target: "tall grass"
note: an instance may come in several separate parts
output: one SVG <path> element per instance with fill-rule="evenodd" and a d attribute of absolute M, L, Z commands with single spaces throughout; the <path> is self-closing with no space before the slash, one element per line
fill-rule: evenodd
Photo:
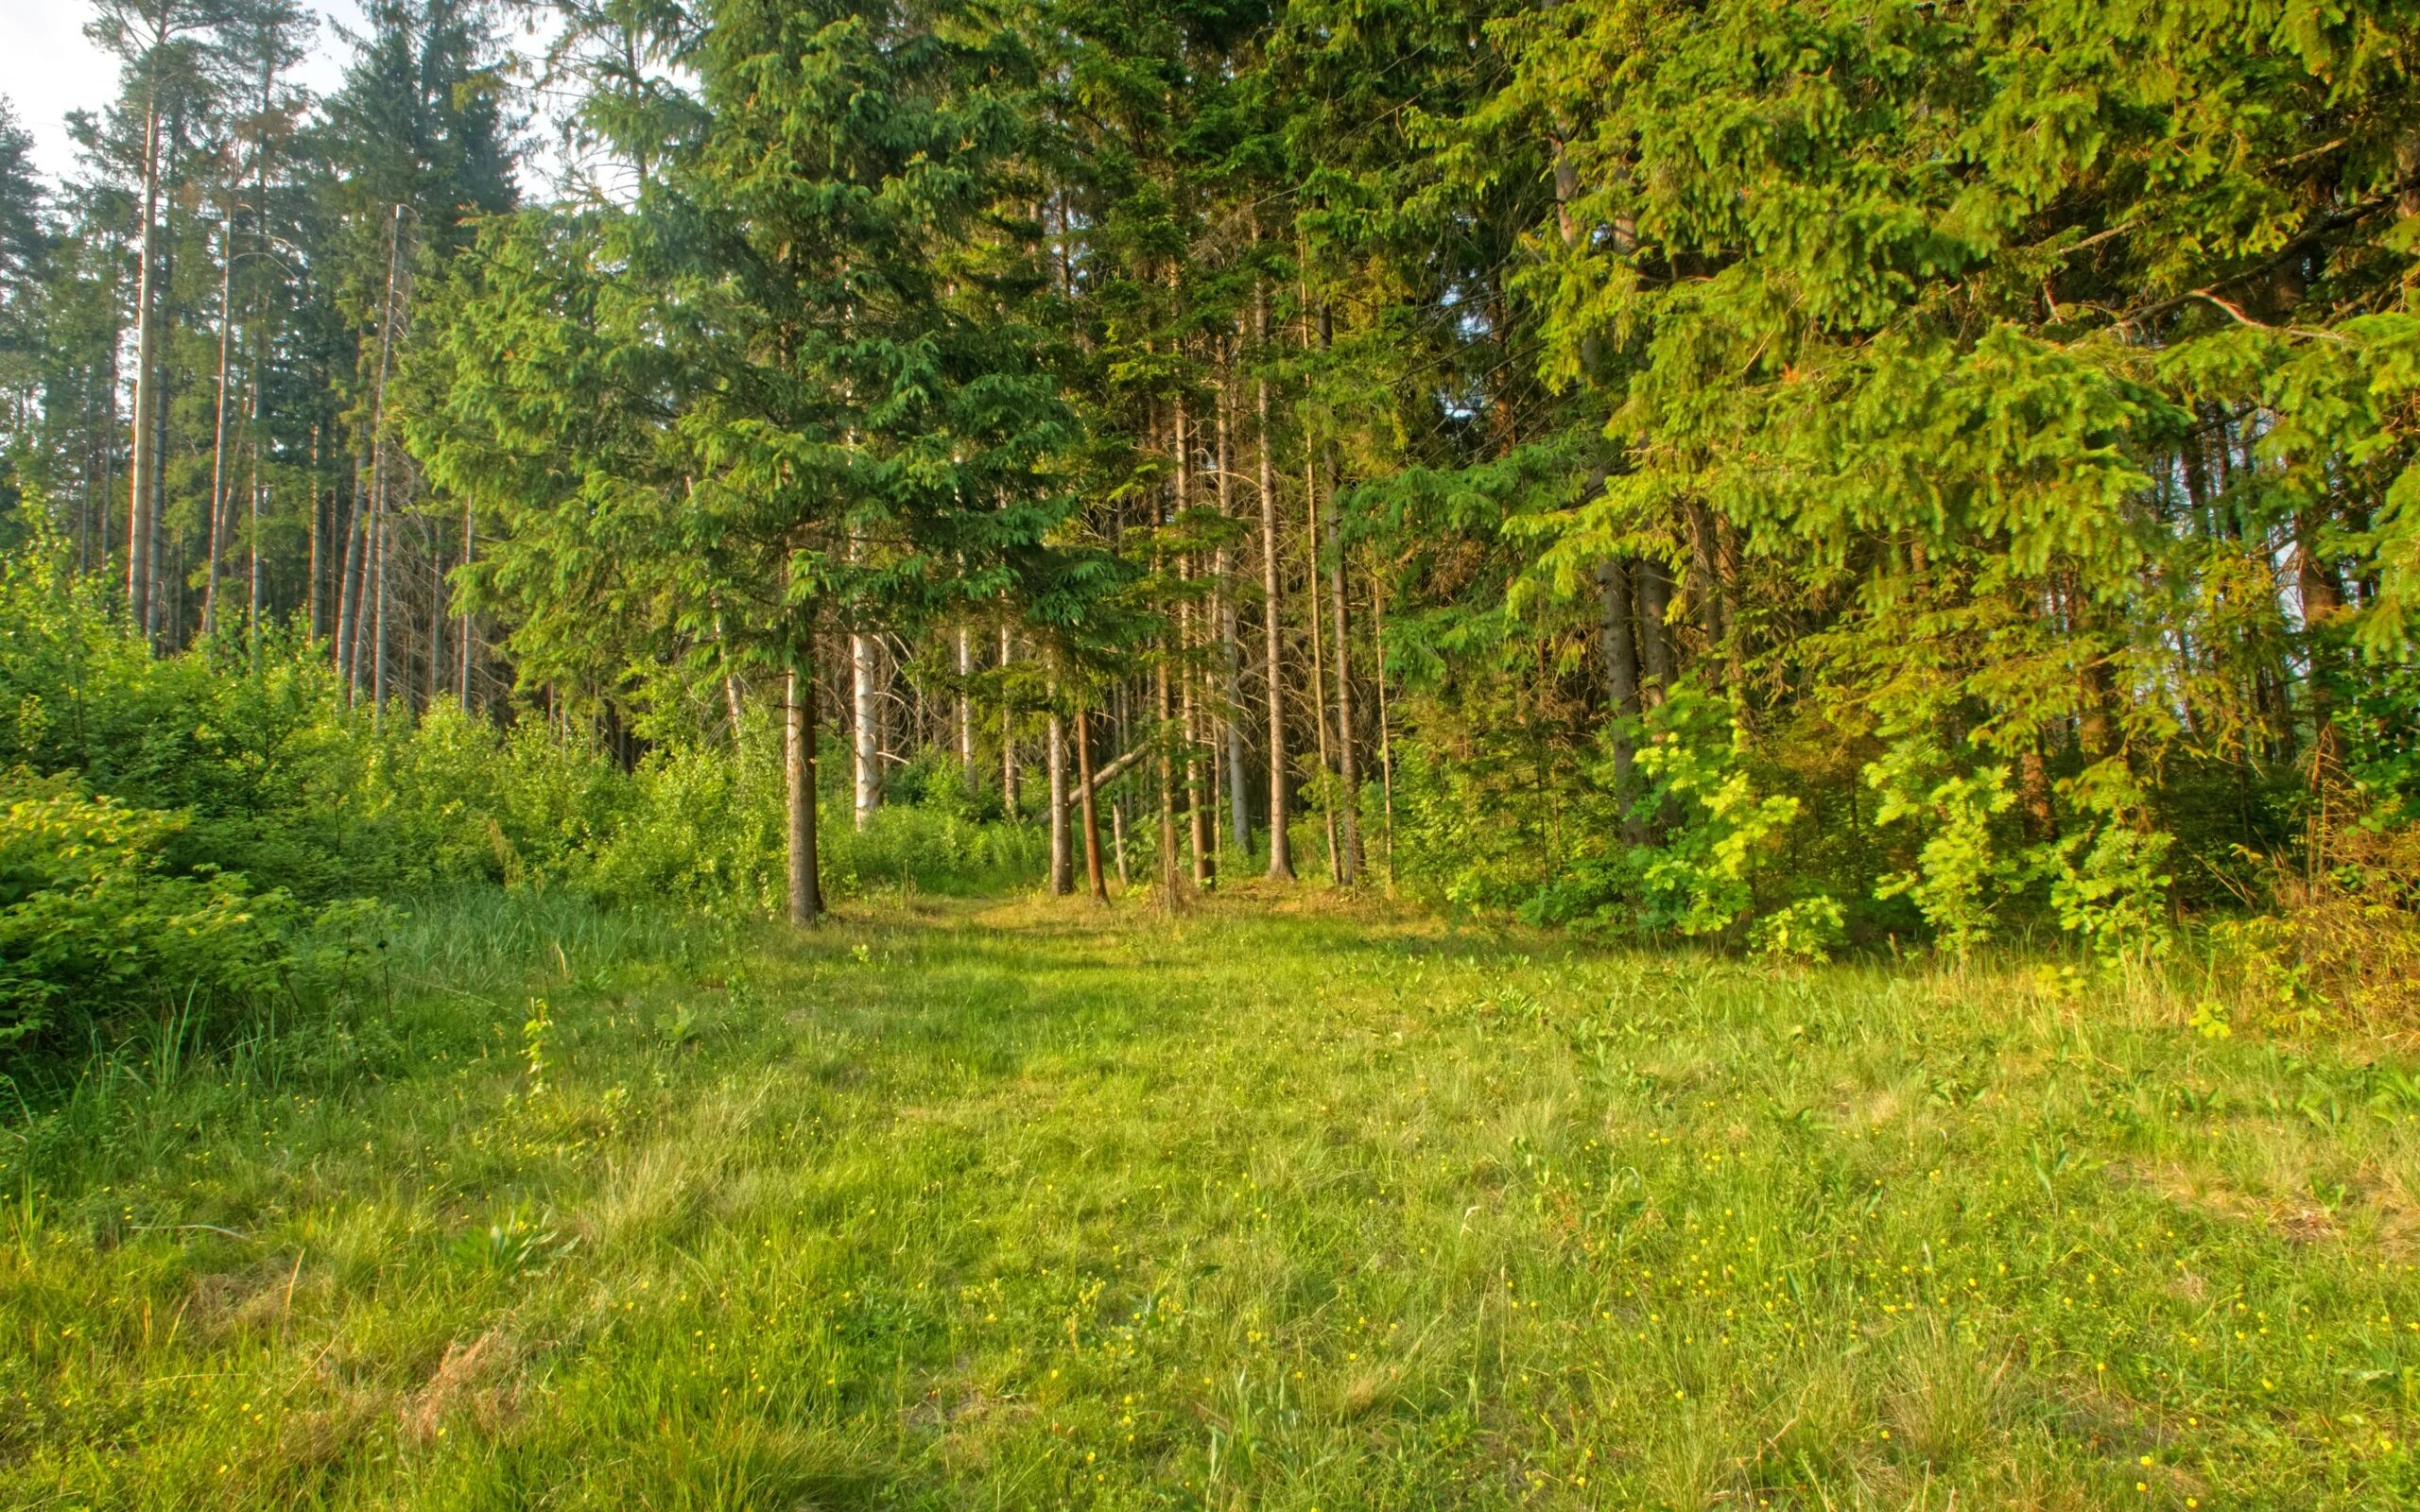
<path fill-rule="evenodd" d="M 861 902 L 812 935 L 596 907 L 564 894 L 470 892 L 415 905 L 326 1017 L 223 1042 L 128 1045 L 73 1098 L 9 1127 L 1 1264 L 0 1500 L 115 1505 L 1428 1507 L 2388 1506 L 2414 1501 L 2420 1295 L 2412 1275 L 2420 1082 L 2380 1047 L 2216 1037 L 2161 993 L 2026 966 L 1760 968 L 1715 957 L 1647 956 L 1275 894 L 1176 919 L 1043 902 Z"/>

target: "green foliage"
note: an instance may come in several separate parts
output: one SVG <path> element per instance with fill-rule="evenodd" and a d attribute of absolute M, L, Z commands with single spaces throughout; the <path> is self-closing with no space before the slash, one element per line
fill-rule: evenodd
<path fill-rule="evenodd" d="M 2081 936 L 2104 962 L 2163 954 L 2169 942 L 2168 890 L 2174 878 L 2163 869 L 2171 847 L 2171 836 L 2156 831 L 2143 832 L 2111 819 L 2093 832 L 2073 833 L 2057 842 L 2049 896 L 2063 929 Z"/>
<path fill-rule="evenodd" d="M 169 871 L 164 858 L 179 823 L 168 816 L 83 795 L 68 779 L 33 777 L 20 767 L 0 775 L 0 1055 L 84 1044 L 124 1029 L 129 1016 L 213 1008 L 255 996 L 276 987 L 293 959 L 287 937 L 297 912 L 284 892 L 253 893 L 242 878 L 207 869 L 185 876 Z"/>
<path fill-rule="evenodd" d="M 1942 947 L 1962 958 L 1993 934 L 1998 900 L 2022 876 L 2022 868 L 1995 834 L 1995 820 L 2016 804 L 2006 766 L 1992 765 L 1966 771 L 1949 770 L 1945 754 L 1933 742 L 1920 738 L 1897 742 L 1865 772 L 1868 783 L 1882 795 L 1876 824 L 1910 823 L 1921 836 L 1913 868 L 1881 879 L 1877 895 L 1911 897 Z"/>
<path fill-rule="evenodd" d="M 1726 701 L 1685 680 L 1649 714 L 1637 764 L 1651 780 L 1635 809 L 1641 817 L 1661 825 L 1663 841 L 1635 857 L 1646 924 L 1694 937 L 1729 932 L 1754 906 L 1758 870 L 1778 850 L 1783 833 L 1801 810 L 1796 797 L 1759 793 L 1749 763 L 1750 746 Z M 1800 931 L 1826 914 L 1819 905 L 1801 916 Z"/>

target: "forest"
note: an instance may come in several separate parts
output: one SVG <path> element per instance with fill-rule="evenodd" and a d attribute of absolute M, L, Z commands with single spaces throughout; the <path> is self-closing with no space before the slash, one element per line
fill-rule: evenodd
<path fill-rule="evenodd" d="M 2382 1506 L 2420 1487 L 2420 4 L 1890 0 L 75 0 L 118 89 L 66 116 L 66 169 L 0 96 L 0 1499 L 22 1505 L 1209 1506 Z"/>

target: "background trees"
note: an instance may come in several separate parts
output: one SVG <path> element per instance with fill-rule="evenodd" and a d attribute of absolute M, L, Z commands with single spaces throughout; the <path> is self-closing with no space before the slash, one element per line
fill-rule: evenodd
<path fill-rule="evenodd" d="M 2389 829 L 2411 816 L 2414 223 L 2420 159 L 2409 13 L 2394 3 L 2239 20 L 2127 6 L 1841 12 L 1769 1 L 1509 4 L 562 4 L 544 60 L 570 170 L 548 203 L 516 189 L 516 89 L 490 14 L 452 0 L 377 5 L 341 92 L 315 106 L 282 84 L 303 32 L 289 7 L 112 2 L 99 25 L 129 60 L 124 99 L 84 126 L 89 170 L 4 226 L 11 469 L 159 647 L 297 615 L 354 695 L 378 711 L 451 705 L 606 743 L 626 765 L 680 751 L 786 773 L 793 850 L 811 840 L 817 730 L 832 733 L 855 826 L 908 802 L 1042 827 L 1067 892 L 1089 797 L 1107 871 L 1179 897 L 1248 869 L 1389 884 L 1542 919 L 1817 950 L 1838 936 L 1929 936 L 1956 948 L 2038 919 L 2111 952 L 2156 945 L 2171 909 L 2255 893 L 2281 847 L 2342 860 L 2348 815 Z"/>

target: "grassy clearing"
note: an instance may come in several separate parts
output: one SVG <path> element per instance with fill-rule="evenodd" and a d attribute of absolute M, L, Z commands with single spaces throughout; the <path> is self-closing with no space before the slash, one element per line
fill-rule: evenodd
<path fill-rule="evenodd" d="M 2420 1090 L 2343 1052 L 2206 1039 L 2142 1006 L 2024 975 L 1930 976 L 1847 967 L 1785 976 L 1729 962 L 1599 953 L 1303 901 L 1219 907 L 1180 922 L 1037 903 L 890 905 L 803 939 L 485 893 L 425 908 L 332 1023 L 267 1033 L 183 1062 L 165 1038 L 9 1128 L 0 1259 L 0 1502 L 39 1506 L 1062 1507 L 2377 1507 L 2420 1500 L 2420 1291 L 2412 1273 Z"/>

